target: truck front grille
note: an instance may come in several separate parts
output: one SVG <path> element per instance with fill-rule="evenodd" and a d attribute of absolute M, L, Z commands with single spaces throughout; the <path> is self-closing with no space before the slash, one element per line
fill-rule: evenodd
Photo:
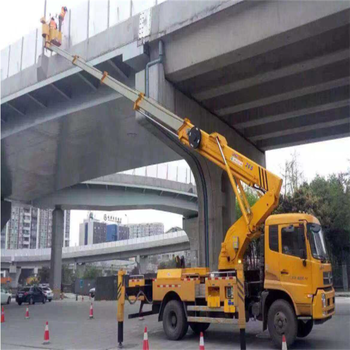
<path fill-rule="evenodd" d="M 326 271 L 328 272 L 323 272 L 323 284 L 326 285 L 332 285 L 333 281 L 332 272 L 330 271 Z"/>

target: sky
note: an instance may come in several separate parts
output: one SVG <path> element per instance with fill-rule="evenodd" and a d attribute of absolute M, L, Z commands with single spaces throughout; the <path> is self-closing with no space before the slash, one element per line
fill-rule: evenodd
<path fill-rule="evenodd" d="M 266 152 L 267 169 L 275 173 L 280 175 L 284 163 L 296 151 L 298 156 L 298 160 L 304 176 L 305 180 L 309 181 L 317 175 L 326 176 L 335 173 L 350 171 L 350 138 L 345 138 L 336 140 L 309 144 L 301 146 L 285 148 Z M 23 36 L 40 26 L 40 19 L 43 15 L 44 11 L 44 0 L 13 0 L 2 2 L 0 16 L 0 50 L 20 39 Z M 163 222 L 166 230 L 174 226 L 182 226 L 182 217 L 176 214 L 161 212 L 153 210 L 136 210 L 132 211 L 123 211 L 110 213 L 110 214 L 121 218 L 124 223 Z M 72 211 L 71 216 L 71 245 L 78 245 L 79 225 L 87 215 L 87 211 Z M 73 8 L 84 0 L 71 0 L 64 3 L 60 0 L 47 0 L 47 14 L 52 13 L 58 13 L 62 4 Z M 178 162 L 172 162 L 171 168 L 174 169 L 178 164 L 181 168 L 180 174 L 184 174 L 183 169 L 187 166 L 183 160 Z M 161 165 L 158 169 L 158 173 L 162 178 L 166 170 L 166 165 Z M 96 216 L 102 219 L 103 213 L 97 211 Z M 170 175 L 174 177 L 175 172 L 171 170 Z M 152 171 L 148 173 L 152 176 Z"/>

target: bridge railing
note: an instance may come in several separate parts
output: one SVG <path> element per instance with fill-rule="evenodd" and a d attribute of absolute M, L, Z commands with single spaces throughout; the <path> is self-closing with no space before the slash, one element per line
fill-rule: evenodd
<path fill-rule="evenodd" d="M 88 39 L 101 32 L 145 10 L 167 0 L 87 0 L 68 10 L 62 28 L 63 35 L 62 48 L 66 49 Z M 38 63 L 39 56 L 43 53 L 43 49 L 41 33 L 41 28 L 38 24 L 38 27 L 11 45 L 1 50 L 1 71 L 0 73 L 1 81 L 16 74 L 26 68 Z M 46 20 L 50 15 L 54 16 L 61 11 L 57 6 L 57 1 L 50 2 L 49 0 L 47 2 Z M 51 55 L 50 52 L 45 54 Z"/>
<path fill-rule="evenodd" d="M 174 164 L 170 163 L 165 163 L 152 165 L 138 168 L 121 172 L 119 173 L 124 174 L 142 176 L 155 178 L 169 180 L 189 184 L 196 186 L 194 176 L 189 166 L 186 164 L 178 165 L 180 164 Z"/>
<path fill-rule="evenodd" d="M 119 247 L 150 242 L 158 242 L 164 240 L 168 240 L 173 238 L 182 237 L 187 237 L 187 234 L 183 231 L 174 232 L 157 235 L 136 238 L 118 241 L 101 243 L 89 245 L 69 247 L 62 247 L 62 253 L 66 254 L 78 252 L 90 252 L 94 250 L 106 249 L 107 248 Z M 47 256 L 51 254 L 51 248 L 42 248 L 40 249 L 9 249 L 1 250 L 1 256 L 5 258 L 9 257 L 14 259 L 17 257 L 28 257 L 43 256 Z"/>

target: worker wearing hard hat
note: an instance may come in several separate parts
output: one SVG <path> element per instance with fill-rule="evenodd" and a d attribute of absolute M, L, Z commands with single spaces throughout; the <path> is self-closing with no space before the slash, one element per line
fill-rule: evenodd
<path fill-rule="evenodd" d="M 67 6 L 66 8 L 65 6 L 61 8 L 61 11 L 59 17 L 59 30 L 61 33 L 62 25 L 62 24 L 64 20 L 67 10 Z"/>
<path fill-rule="evenodd" d="M 49 23 L 50 30 L 51 29 L 57 29 L 57 25 L 55 20 L 54 17 L 51 17 L 51 19 Z"/>

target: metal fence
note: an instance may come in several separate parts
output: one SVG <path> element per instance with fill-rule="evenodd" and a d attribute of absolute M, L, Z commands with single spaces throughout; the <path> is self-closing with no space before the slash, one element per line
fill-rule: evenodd
<path fill-rule="evenodd" d="M 62 48 L 66 49 L 88 39 L 121 22 L 133 16 L 166 0 L 85 0 L 80 3 L 71 9 L 68 9 L 62 28 L 63 36 Z M 0 71 L 1 81 L 16 74 L 26 68 L 38 63 L 38 60 L 43 51 L 41 32 L 41 27 L 39 26 L 16 42 L 2 50 L 1 51 Z M 48 0 L 48 9 L 46 18 L 48 19 L 50 14 L 55 16 L 55 11 L 59 12 L 60 8 L 56 6 L 58 2 Z"/>

